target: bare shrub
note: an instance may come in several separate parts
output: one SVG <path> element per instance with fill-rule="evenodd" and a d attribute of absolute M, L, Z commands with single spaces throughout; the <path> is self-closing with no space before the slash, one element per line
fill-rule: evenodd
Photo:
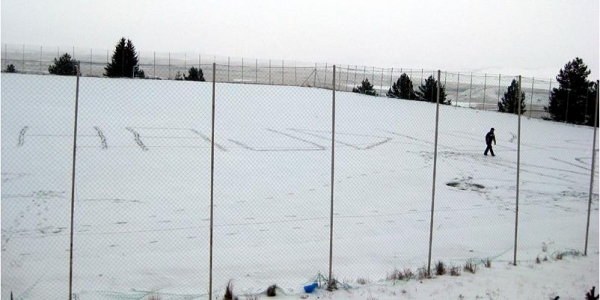
<path fill-rule="evenodd" d="M 356 281 L 358 284 L 365 285 L 371 282 L 370 281 L 370 280 L 366 278 L 361 277 L 356 280 Z"/>
<path fill-rule="evenodd" d="M 450 275 L 453 276 L 460 276 L 460 273 L 461 271 L 459 266 L 454 266 L 450 267 Z"/>
<path fill-rule="evenodd" d="M 484 266 L 487 268 L 491 268 L 492 263 L 490 258 L 486 258 L 485 263 L 484 261 Z"/>
<path fill-rule="evenodd" d="M 446 274 L 447 271 L 446 268 L 445 264 L 441 261 L 438 261 L 438 264 L 437 262 L 435 267 L 436 271 L 436 275 L 440 276 Z"/>
<path fill-rule="evenodd" d="M 469 272 L 473 274 L 475 274 L 477 269 L 477 265 L 470 260 L 465 263 L 464 270 Z"/>

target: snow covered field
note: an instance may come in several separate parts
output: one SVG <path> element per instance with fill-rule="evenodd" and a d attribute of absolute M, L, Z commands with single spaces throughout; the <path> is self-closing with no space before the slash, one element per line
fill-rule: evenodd
<path fill-rule="evenodd" d="M 433 104 L 337 92 L 336 97 L 333 275 L 354 288 L 330 294 L 320 290 L 320 297 L 368 299 L 424 298 L 447 299 L 486 297 L 493 299 L 514 299 L 517 294 L 529 299 L 568 294 L 579 300 L 592 285 L 598 285 L 598 167 L 596 162 L 588 256 L 552 260 L 559 252 L 584 249 L 593 132 L 592 128 L 522 118 L 520 194 L 517 267 L 512 266 L 515 228 L 517 116 L 455 107 L 441 106 L 432 259 L 459 266 L 470 260 L 477 263 L 491 258 L 492 268 L 454 278 L 447 275 L 433 280 L 401 282 L 380 281 L 395 269 L 420 268 L 427 264 L 432 192 L 435 109 Z M 89 78 L 81 78 L 74 225 L 73 290 L 80 299 L 139 299 L 158 291 L 164 299 L 206 299 L 209 269 L 211 83 Z M 258 293 L 275 283 L 291 298 L 302 296 L 302 286 L 328 270 L 331 181 L 331 91 L 311 88 L 231 84 L 217 84 L 216 97 L 214 206 L 214 291 L 220 294 L 230 278 L 239 294 Z M 2 300 L 13 292 L 17 299 L 65 299 L 68 294 L 71 180 L 75 77 L 2 74 Z M 496 157 L 483 156 L 483 137 L 490 127 L 496 127 Z M 370 282 L 366 287 L 355 282 L 362 278 Z M 537 257 L 551 259 L 538 265 Z"/>

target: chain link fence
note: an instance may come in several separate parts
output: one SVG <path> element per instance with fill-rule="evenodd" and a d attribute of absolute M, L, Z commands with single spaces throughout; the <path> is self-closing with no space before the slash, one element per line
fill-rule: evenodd
<path fill-rule="evenodd" d="M 293 66 L 245 62 L 210 64 L 198 60 L 207 82 L 14 74 L 2 73 L 2 298 L 37 299 L 203 299 L 221 297 L 230 281 L 239 296 L 259 295 L 276 283 L 278 294 L 301 294 L 304 286 L 316 281 L 324 287 L 351 288 L 385 279 L 392 280 L 397 269 L 432 273 L 432 263 L 439 261 L 461 268 L 467 261 L 483 267 L 484 262 L 532 264 L 538 259 L 553 259 L 560 254 L 585 254 L 598 251 L 598 197 L 595 128 L 523 118 L 515 114 L 489 112 L 514 77 L 469 75 L 433 72 L 324 66 Z M 401 73 L 408 73 L 415 85 L 431 76 L 445 85 L 449 105 L 364 95 L 350 91 L 367 77 L 382 96 Z M 483 137 L 490 127 L 496 127 L 496 157 L 483 156 Z M 542 96 L 543 81 L 521 80 L 523 93 Z M 169 78 L 191 66 L 186 64 L 177 68 L 157 68 Z M 87 64 L 79 62 L 84 76 Z"/>
<path fill-rule="evenodd" d="M 146 78 L 153 79 L 173 80 L 185 76 L 191 67 L 202 69 L 206 78 L 210 77 L 210 64 L 215 63 L 225 65 L 216 82 L 322 87 L 332 89 L 332 64 L 315 63 L 289 62 L 281 60 L 267 60 L 236 58 L 188 53 L 167 53 L 148 51 L 138 51 L 139 62 L 138 67 L 144 71 Z M 9 64 L 14 65 L 18 73 L 48 74 L 48 68 L 52 63 L 66 52 L 80 62 L 82 75 L 88 77 L 104 77 L 104 67 L 110 62 L 112 54 L 110 50 L 69 47 L 44 47 L 8 44 L 3 44 L 2 53 L 2 66 L 4 71 Z M 447 96 L 455 105 L 482 110 L 498 110 L 498 104 L 514 76 L 470 73 L 443 72 L 440 79 L 446 91 Z M 436 78 L 434 70 L 403 68 L 385 68 L 349 65 L 340 67 L 335 89 L 342 91 L 350 91 L 361 84 L 362 80 L 367 79 L 373 85 L 379 96 L 385 97 L 392 85 L 403 73 L 409 76 L 416 91 L 430 75 Z M 525 103 L 527 112 L 523 115 L 532 118 L 543 118 L 549 116 L 544 110 L 553 87 L 559 87 L 555 79 L 524 77 L 522 90 L 526 95 Z"/>

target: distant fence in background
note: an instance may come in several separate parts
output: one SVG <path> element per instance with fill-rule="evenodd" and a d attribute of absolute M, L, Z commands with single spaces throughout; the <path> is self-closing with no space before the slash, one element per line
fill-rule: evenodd
<path fill-rule="evenodd" d="M 310 63 L 290 61 L 223 57 L 214 55 L 144 51 L 138 51 L 139 68 L 145 72 L 146 78 L 153 79 L 174 80 L 178 73 L 182 76 L 193 66 L 203 70 L 205 78 L 211 78 L 211 64 L 216 63 L 224 66 L 224 72 L 217 74 L 216 82 L 297 86 L 306 86 L 333 89 L 331 81 L 332 75 L 332 63 Z M 2 44 L 2 71 L 11 63 L 19 73 L 48 74 L 48 67 L 64 53 L 68 53 L 81 64 L 81 75 L 89 77 L 102 77 L 106 66 L 110 61 L 113 50 L 68 47 L 55 47 Z M 514 75 L 467 73 L 443 71 L 440 80 L 446 88 L 447 100 L 451 100 L 453 105 L 483 110 L 497 110 L 499 102 L 515 77 Z M 415 91 L 430 76 L 434 76 L 437 71 L 414 68 L 386 68 L 338 64 L 339 70 L 337 76 L 336 91 L 350 91 L 367 78 L 380 96 L 385 97 L 388 90 L 404 72 L 411 78 Z M 552 88 L 559 86 L 555 79 L 522 77 L 522 90 L 526 96 L 526 117 L 541 118 L 548 116 L 544 109 L 548 102 Z"/>

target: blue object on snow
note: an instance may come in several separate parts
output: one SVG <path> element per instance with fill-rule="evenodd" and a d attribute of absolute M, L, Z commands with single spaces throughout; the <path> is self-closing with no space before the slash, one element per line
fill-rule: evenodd
<path fill-rule="evenodd" d="M 304 291 L 307 293 L 312 293 L 318 286 L 318 284 L 316 282 L 314 283 L 313 284 L 304 286 Z"/>

